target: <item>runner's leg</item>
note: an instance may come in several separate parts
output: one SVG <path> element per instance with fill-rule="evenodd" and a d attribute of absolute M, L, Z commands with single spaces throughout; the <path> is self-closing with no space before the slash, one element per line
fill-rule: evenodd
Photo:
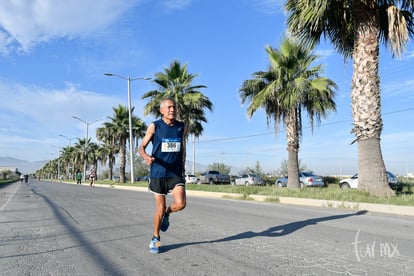
<path fill-rule="evenodd" d="M 154 215 L 153 222 L 153 236 L 158 237 L 159 237 L 160 227 L 161 221 L 163 217 L 165 210 L 166 206 L 166 202 L 165 195 L 154 194 L 154 196 L 156 208 Z"/>

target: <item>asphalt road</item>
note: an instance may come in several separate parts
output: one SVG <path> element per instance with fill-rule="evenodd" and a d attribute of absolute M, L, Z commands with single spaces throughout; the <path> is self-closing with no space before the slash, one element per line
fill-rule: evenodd
<path fill-rule="evenodd" d="M 227 275 L 414 275 L 414 218 L 392 215 L 371 214 L 367 212 L 326 208 L 287 205 L 212 198 L 188 197 L 188 207 L 180 213 L 172 214 L 170 218 L 171 225 L 167 232 L 161 234 L 162 250 L 160 254 L 150 254 L 148 247 L 152 232 L 153 199 L 151 193 L 54 183 L 33 180 L 28 183 L 16 183 L 0 188 L 0 275 Z"/>

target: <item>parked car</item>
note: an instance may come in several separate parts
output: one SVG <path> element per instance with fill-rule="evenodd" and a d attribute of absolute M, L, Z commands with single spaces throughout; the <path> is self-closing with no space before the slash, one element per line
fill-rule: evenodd
<path fill-rule="evenodd" d="M 232 180 L 232 184 L 235 185 L 247 185 L 245 186 L 252 185 L 263 185 L 264 182 L 263 181 L 260 177 L 255 174 L 243 174 L 239 176 L 238 176 Z"/>
<path fill-rule="evenodd" d="M 281 187 L 287 187 L 287 185 L 288 177 L 286 176 L 284 177 L 283 177 L 276 179 L 275 184 L 276 186 Z"/>
<path fill-rule="evenodd" d="M 358 174 L 354 174 L 351 178 L 344 179 L 339 182 L 339 187 L 343 189 L 347 189 L 352 188 L 357 189 L 358 187 Z M 396 191 L 401 192 L 403 188 L 403 184 L 399 182 L 397 177 L 392 173 L 388 171 L 387 172 L 388 183 L 390 187 L 390 188 Z"/>
<path fill-rule="evenodd" d="M 186 183 L 191 184 L 196 184 L 198 182 L 198 178 L 194 175 L 190 174 L 186 174 L 185 177 L 185 183 L 188 184 Z"/>
<path fill-rule="evenodd" d="M 306 187 L 324 187 L 325 185 L 325 181 L 324 183 L 323 177 L 316 175 L 311 172 L 299 172 L 299 178 L 300 186 L 301 188 Z M 276 179 L 275 184 L 276 186 L 281 187 L 287 187 L 288 177 L 286 176 L 281 178 Z"/>
<path fill-rule="evenodd" d="M 201 173 L 201 174 L 198 180 L 198 183 L 203 184 L 211 184 L 209 185 L 216 184 L 226 184 L 230 183 L 230 176 L 227 174 L 221 174 L 219 171 L 211 170 L 206 172 Z"/>

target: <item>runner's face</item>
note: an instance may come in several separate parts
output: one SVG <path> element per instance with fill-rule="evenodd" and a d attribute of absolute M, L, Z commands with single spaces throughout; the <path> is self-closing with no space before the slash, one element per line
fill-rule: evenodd
<path fill-rule="evenodd" d="M 175 119 L 176 115 L 176 107 L 173 101 L 168 100 L 166 101 L 165 101 L 162 108 L 161 109 L 161 114 L 162 114 L 164 118 L 169 119 Z"/>

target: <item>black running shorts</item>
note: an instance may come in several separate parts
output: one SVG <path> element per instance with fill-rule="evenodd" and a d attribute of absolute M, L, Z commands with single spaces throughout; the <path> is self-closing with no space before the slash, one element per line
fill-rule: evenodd
<path fill-rule="evenodd" d="M 148 188 L 150 192 L 157 194 L 163 195 L 167 195 L 170 192 L 177 186 L 185 186 L 185 182 L 183 178 L 181 177 L 170 177 L 166 178 L 151 178 L 150 181 Z"/>

